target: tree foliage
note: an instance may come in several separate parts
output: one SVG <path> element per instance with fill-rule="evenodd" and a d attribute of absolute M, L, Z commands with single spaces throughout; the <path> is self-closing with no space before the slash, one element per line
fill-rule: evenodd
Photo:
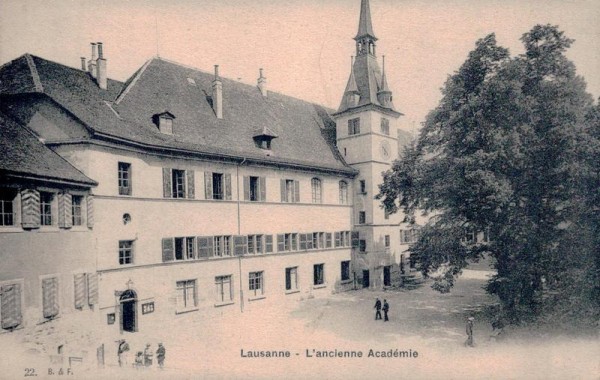
<path fill-rule="evenodd" d="M 442 91 L 443 96 L 438 106 L 429 113 L 417 141 L 405 149 L 403 155 L 384 176 L 378 197 L 389 212 L 403 211 L 412 224 L 417 211 L 436 215 L 410 250 L 426 276 L 443 268 L 444 274 L 433 287 L 446 292 L 469 261 L 487 253 L 494 258 L 497 273 L 487 285 L 487 291 L 498 296 L 505 310 L 513 321 L 548 316 L 584 316 L 586 321 L 598 317 L 600 269 L 599 257 L 600 153 L 600 110 L 586 91 L 584 79 L 576 75 L 575 65 L 563 55 L 572 43 L 556 26 L 538 25 L 521 37 L 526 52 L 512 59 L 507 49 L 497 45 L 494 33 L 479 40 L 460 69 L 448 78 Z M 468 243 L 460 241 L 466 230 L 489 231 L 490 242 Z"/>

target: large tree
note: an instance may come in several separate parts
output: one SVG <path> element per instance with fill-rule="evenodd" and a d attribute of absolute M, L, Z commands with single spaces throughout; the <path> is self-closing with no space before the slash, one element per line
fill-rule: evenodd
<path fill-rule="evenodd" d="M 581 77 L 577 76 L 574 65 L 563 55 L 572 43 L 556 26 L 538 25 L 522 37 L 525 53 L 511 59 L 508 50 L 497 45 L 494 33 L 479 40 L 463 65 L 446 81 L 441 102 L 428 116 L 418 139 L 386 173 L 378 195 L 387 211 L 394 212 L 401 208 L 411 223 L 417 211 L 436 216 L 422 231 L 421 238 L 410 248 L 425 275 L 441 269 L 445 273 L 433 286 L 446 292 L 470 259 L 476 259 L 486 252 L 494 258 L 497 273 L 488 284 L 487 291 L 498 296 L 508 315 L 515 321 L 548 314 L 548 305 L 581 308 L 572 312 L 589 316 L 598 312 L 598 256 L 597 252 L 598 212 L 598 113 Z M 492 239 L 485 243 L 461 242 L 461 238 L 468 230 L 476 232 L 486 231 Z"/>

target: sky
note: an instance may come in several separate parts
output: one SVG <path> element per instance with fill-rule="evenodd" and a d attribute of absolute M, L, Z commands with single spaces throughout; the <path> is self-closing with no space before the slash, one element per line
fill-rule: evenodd
<path fill-rule="evenodd" d="M 201 0 L 139 1 L 1 0 L 0 5 L 0 65 L 27 52 L 74 67 L 80 67 L 80 56 L 91 57 L 90 42 L 103 42 L 109 77 L 124 81 L 149 59 L 155 55 L 206 71 L 212 71 L 215 64 L 220 64 L 220 75 L 247 83 L 256 83 L 259 68 L 264 68 L 269 89 L 337 109 L 348 78 L 358 24 L 360 0 Z M 597 99 L 600 94 L 600 0 L 370 0 L 374 32 L 378 38 L 377 55 L 386 55 L 386 72 L 396 108 L 404 114 L 402 127 L 416 132 L 428 112 L 438 104 L 446 78 L 461 66 L 478 39 L 494 31 L 499 44 L 510 49 L 512 55 L 523 53 L 520 36 L 537 24 L 556 24 L 575 42 L 567 54 L 588 84 L 588 91 Z"/>

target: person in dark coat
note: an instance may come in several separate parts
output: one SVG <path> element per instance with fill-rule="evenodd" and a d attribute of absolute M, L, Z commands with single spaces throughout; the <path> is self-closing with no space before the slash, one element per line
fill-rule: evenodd
<path fill-rule="evenodd" d="M 158 348 L 156 352 L 156 356 L 158 364 L 160 369 L 162 369 L 164 365 L 164 360 L 166 355 L 166 351 L 162 343 L 158 343 Z"/>
<path fill-rule="evenodd" d="M 376 309 L 376 311 L 375 320 L 382 319 L 381 313 L 381 309 L 382 305 L 380 300 L 377 297 L 376 300 L 374 308 Z"/>
<path fill-rule="evenodd" d="M 388 315 L 389 307 L 389 303 L 388 305 L 387 300 L 384 299 L 383 306 L 384 317 L 384 321 L 389 321 Z"/>
<path fill-rule="evenodd" d="M 147 368 L 148 367 L 152 366 L 152 361 L 153 353 L 150 344 L 147 344 L 145 349 L 144 352 L 144 364 Z"/>
<path fill-rule="evenodd" d="M 465 346 L 474 347 L 473 334 L 473 327 L 474 317 L 469 317 L 467 321 L 466 328 L 467 339 L 465 343 Z"/>
<path fill-rule="evenodd" d="M 128 365 L 128 357 L 130 348 L 128 343 L 123 339 L 122 338 L 119 342 L 118 351 L 118 357 L 119 367 L 123 367 Z"/>

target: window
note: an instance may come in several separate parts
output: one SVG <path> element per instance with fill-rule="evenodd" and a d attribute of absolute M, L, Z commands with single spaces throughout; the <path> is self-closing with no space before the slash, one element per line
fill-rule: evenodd
<path fill-rule="evenodd" d="M 212 175 L 213 187 L 213 192 L 212 199 L 222 200 L 223 198 L 223 174 L 219 173 L 213 173 Z"/>
<path fill-rule="evenodd" d="M 264 291 L 264 285 L 263 272 L 261 271 L 259 272 L 250 272 L 249 275 L 249 289 L 252 296 L 257 297 L 263 295 Z"/>
<path fill-rule="evenodd" d="M 59 293 L 58 280 L 57 276 L 50 278 L 46 278 L 42 280 L 42 293 L 43 313 L 43 317 L 48 319 L 53 318 L 57 316 L 59 312 L 59 298 L 58 291 Z"/>
<path fill-rule="evenodd" d="M 285 271 L 286 291 L 293 291 L 298 290 L 298 267 L 290 267 L 285 269 Z"/>
<path fill-rule="evenodd" d="M 214 256 L 221 257 L 226 257 L 231 256 L 232 252 L 231 236 L 214 236 Z"/>
<path fill-rule="evenodd" d="M 249 197 L 250 195 L 250 201 L 258 201 L 260 198 L 259 183 L 260 185 L 259 179 L 260 178 L 251 176 L 249 179 L 250 183 L 250 192 Z"/>
<path fill-rule="evenodd" d="M 118 162 L 118 185 L 119 195 L 132 195 L 131 170 L 131 164 L 123 162 Z"/>
<path fill-rule="evenodd" d="M 249 235 L 247 236 L 248 242 L 248 253 L 251 254 L 260 254 L 264 253 L 263 242 L 263 235 Z"/>
<path fill-rule="evenodd" d="M 266 235 L 265 238 L 265 252 L 268 253 L 272 253 L 273 251 L 273 236 L 271 235 Z"/>
<path fill-rule="evenodd" d="M 175 247 L 175 260 L 182 260 L 186 259 L 189 260 L 195 258 L 194 250 L 195 244 L 195 237 L 177 237 L 174 239 Z"/>
<path fill-rule="evenodd" d="M 173 134 L 173 120 L 170 118 L 164 117 L 160 117 L 159 120 L 159 129 L 161 133 L 169 134 Z"/>
<path fill-rule="evenodd" d="M 299 181 L 295 180 L 287 179 L 281 179 L 281 201 L 289 203 L 299 203 Z"/>
<path fill-rule="evenodd" d="M 384 209 L 384 219 L 388 220 L 390 215 L 390 213 L 386 210 L 388 209 Z"/>
<path fill-rule="evenodd" d="M 82 204 L 83 196 L 73 195 L 72 198 L 72 225 L 75 226 L 80 226 L 83 224 L 82 209 Z"/>
<path fill-rule="evenodd" d="M 360 118 L 356 118 L 348 120 L 348 135 L 355 135 L 360 133 Z"/>
<path fill-rule="evenodd" d="M 359 250 L 361 253 L 365 253 L 366 251 L 366 245 L 367 247 L 366 240 L 359 240 Z"/>
<path fill-rule="evenodd" d="M 366 212 L 364 211 L 359 211 L 359 224 L 365 224 L 366 222 Z"/>
<path fill-rule="evenodd" d="M 52 211 L 52 205 L 54 198 L 54 194 L 46 192 L 40 192 L 40 224 L 43 226 L 49 226 L 53 224 Z"/>
<path fill-rule="evenodd" d="M 400 235 L 401 243 L 406 244 L 414 243 L 418 240 L 419 236 L 419 230 L 417 229 L 410 229 L 406 230 L 400 230 Z"/>
<path fill-rule="evenodd" d="M 297 244 L 298 234 L 287 233 L 285 234 L 277 234 L 277 242 L 278 252 L 282 252 L 294 250 L 297 250 Z"/>
<path fill-rule="evenodd" d="M 206 172 L 204 173 L 205 183 L 205 195 L 206 199 L 223 200 L 232 200 L 231 189 L 231 175 L 227 173 Z"/>
<path fill-rule="evenodd" d="M 13 329 L 19 326 L 22 322 L 22 312 L 21 303 L 22 299 L 21 295 L 22 291 L 22 285 L 18 283 L 14 283 L 10 284 L 3 284 L 0 288 L 0 302 L 1 306 L 0 311 L 0 321 L 2 329 Z"/>
<path fill-rule="evenodd" d="M 266 177 L 248 176 L 244 176 L 244 200 L 249 201 L 257 202 L 261 201 L 262 202 L 266 201 Z"/>
<path fill-rule="evenodd" d="M 339 203 L 342 204 L 348 204 L 348 186 L 347 182 L 343 181 L 339 181 Z"/>
<path fill-rule="evenodd" d="M 315 264 L 314 267 L 314 271 L 313 275 L 314 279 L 313 284 L 316 285 L 322 285 L 325 283 L 324 272 L 324 264 Z"/>
<path fill-rule="evenodd" d="M 384 243 L 386 248 L 389 248 L 390 246 L 390 235 L 385 235 L 384 238 Z"/>
<path fill-rule="evenodd" d="M 188 259 L 194 259 L 195 257 L 195 253 L 194 249 L 195 245 L 195 238 L 193 237 L 186 237 L 185 239 L 186 243 L 185 250 L 185 258 Z"/>
<path fill-rule="evenodd" d="M 321 180 L 317 178 L 313 178 L 311 181 L 312 201 L 312 203 L 322 203 L 322 201 Z"/>
<path fill-rule="evenodd" d="M 342 261 L 341 264 L 341 281 L 346 281 L 350 279 L 350 261 Z"/>
<path fill-rule="evenodd" d="M 233 301 L 233 295 L 232 278 L 231 274 L 226 276 L 219 276 L 215 277 L 216 291 L 216 301 L 219 303 L 229 302 Z"/>
<path fill-rule="evenodd" d="M 195 174 L 193 170 L 186 170 L 163 168 L 163 196 L 166 198 L 174 198 L 179 199 L 186 198 L 195 199 Z"/>
<path fill-rule="evenodd" d="M 390 135 L 389 120 L 390 119 L 385 118 L 381 118 L 381 122 L 380 126 L 381 132 L 382 133 L 386 135 Z"/>
<path fill-rule="evenodd" d="M 185 198 L 185 171 L 181 170 L 173 169 L 172 172 L 172 198 Z"/>
<path fill-rule="evenodd" d="M 464 237 L 460 240 L 465 243 L 476 243 L 477 241 L 477 234 L 474 230 L 470 229 L 466 229 Z"/>
<path fill-rule="evenodd" d="M 14 200 L 17 194 L 16 190 L 2 188 L 4 189 L 0 189 L 0 226 L 11 226 L 15 224 L 14 205 Z"/>
<path fill-rule="evenodd" d="M 196 305 L 197 296 L 196 293 L 196 280 L 186 280 L 182 281 L 176 281 L 177 302 L 177 306 L 179 310 L 194 308 Z"/>
<path fill-rule="evenodd" d="M 365 194 L 367 193 L 366 188 L 366 181 L 364 180 L 360 180 L 359 185 L 360 183 L 360 192 L 361 194 Z"/>
<path fill-rule="evenodd" d="M 133 264 L 133 241 L 119 241 L 119 265 Z"/>
<path fill-rule="evenodd" d="M 331 248 L 332 246 L 332 233 L 326 233 L 326 243 L 325 247 L 327 248 Z"/>

